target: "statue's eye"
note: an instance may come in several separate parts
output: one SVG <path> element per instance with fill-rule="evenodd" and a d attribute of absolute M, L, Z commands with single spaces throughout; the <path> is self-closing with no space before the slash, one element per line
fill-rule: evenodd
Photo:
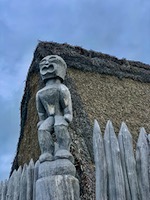
<path fill-rule="evenodd" d="M 48 68 L 49 70 L 53 70 L 54 68 L 54 67 L 51 63 Z"/>
<path fill-rule="evenodd" d="M 54 67 L 51 63 L 49 66 L 46 66 L 42 68 L 42 71 L 45 72 L 50 71 L 48 72 L 53 72 L 54 71 Z"/>
<path fill-rule="evenodd" d="M 47 67 L 43 67 L 45 68 L 42 68 L 42 71 L 47 71 Z"/>

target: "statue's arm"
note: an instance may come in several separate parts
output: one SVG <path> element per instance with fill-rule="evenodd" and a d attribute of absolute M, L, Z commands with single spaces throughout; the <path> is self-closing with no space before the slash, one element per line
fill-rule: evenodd
<path fill-rule="evenodd" d="M 46 113 L 44 108 L 39 97 L 39 95 L 37 92 L 36 97 L 36 106 L 39 118 L 39 122 L 37 126 L 39 126 L 46 118 Z"/>
<path fill-rule="evenodd" d="M 61 100 L 60 102 L 63 109 L 64 116 L 65 120 L 69 123 L 71 122 L 73 117 L 72 110 L 72 106 L 71 95 L 68 88 L 67 87 L 63 85 L 63 88 L 62 86 L 60 95 L 61 96 L 60 100 Z"/>

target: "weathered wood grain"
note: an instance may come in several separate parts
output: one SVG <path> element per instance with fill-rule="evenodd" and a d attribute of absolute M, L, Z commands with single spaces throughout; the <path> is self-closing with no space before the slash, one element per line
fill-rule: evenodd
<path fill-rule="evenodd" d="M 39 164 L 40 164 L 39 160 L 37 161 L 36 161 L 34 169 L 34 173 L 33 186 L 33 200 L 36 200 L 36 182 L 38 179 L 38 174 Z"/>
<path fill-rule="evenodd" d="M 27 164 L 25 164 L 23 168 L 22 175 L 21 173 L 20 187 L 20 191 L 19 200 L 26 200 L 27 198 Z"/>
<path fill-rule="evenodd" d="M 121 160 L 123 172 L 125 185 L 125 191 L 126 199 L 131 200 L 132 200 L 129 186 L 129 182 L 126 168 L 125 154 L 124 149 L 125 148 L 123 140 L 124 140 L 124 136 L 129 136 L 130 138 L 130 134 L 128 133 L 128 129 L 125 123 L 123 122 L 121 125 L 120 131 L 119 132 L 118 139 L 120 150 L 121 156 Z"/>
<path fill-rule="evenodd" d="M 31 200 L 33 197 L 33 187 L 34 173 L 34 164 L 33 159 L 31 159 L 29 165 L 27 167 L 27 200 Z"/>
<path fill-rule="evenodd" d="M 137 177 L 136 170 L 136 164 L 134 156 L 132 140 L 132 136 L 129 131 L 125 123 L 122 123 L 122 125 L 119 134 L 118 138 L 120 146 L 121 152 L 122 165 L 123 165 L 124 176 L 126 187 L 127 194 L 126 192 L 127 197 L 125 198 L 130 198 L 134 200 L 138 200 L 139 196 L 138 187 Z"/>
<path fill-rule="evenodd" d="M 95 172 L 96 178 L 96 200 L 107 200 L 107 173 L 106 162 L 104 146 L 103 140 L 100 128 L 98 123 L 95 119 L 93 133 L 93 141 L 94 155 L 96 170 L 96 174 Z"/>
<path fill-rule="evenodd" d="M 150 197 L 150 188 L 149 181 L 148 168 L 149 162 L 148 158 L 149 154 L 149 148 L 147 138 L 146 132 L 144 128 L 141 128 L 137 144 L 136 151 L 136 159 L 137 171 L 139 187 L 140 197 L 141 200 L 147 200 L 148 197 Z"/>
<path fill-rule="evenodd" d="M 108 172 L 108 196 L 110 200 L 125 200 L 125 190 L 123 172 L 121 162 L 120 151 L 118 141 L 111 121 L 108 121 L 106 127 L 104 136 L 104 140 L 106 156 L 106 160 Z"/>
<path fill-rule="evenodd" d="M 7 180 L 6 180 L 2 182 L 2 187 L 1 194 L 1 198 L 0 199 L 2 200 L 6 200 L 7 188 L 7 184 L 8 184 Z"/>
<path fill-rule="evenodd" d="M 39 179 L 36 184 L 36 200 L 80 200 L 79 193 L 79 185 L 78 181 L 74 176 L 68 175 L 54 175 L 56 176 L 51 176 Z"/>

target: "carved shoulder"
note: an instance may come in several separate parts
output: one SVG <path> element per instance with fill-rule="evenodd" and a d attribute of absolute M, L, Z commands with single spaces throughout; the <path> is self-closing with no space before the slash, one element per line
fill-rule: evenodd
<path fill-rule="evenodd" d="M 43 90 L 45 88 L 41 88 L 43 89 L 38 90 L 36 94 L 36 97 L 40 95 L 40 94 Z"/>
<path fill-rule="evenodd" d="M 68 88 L 66 88 L 68 87 L 63 84 L 61 84 L 60 87 L 60 92 L 66 94 L 70 94 L 70 92 Z"/>

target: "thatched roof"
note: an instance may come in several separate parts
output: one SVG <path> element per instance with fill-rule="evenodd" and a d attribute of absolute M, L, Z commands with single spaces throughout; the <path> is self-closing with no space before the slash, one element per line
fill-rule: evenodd
<path fill-rule="evenodd" d="M 35 50 L 33 59 L 27 76 L 26 85 L 21 105 L 21 127 L 20 136 L 18 144 L 16 156 L 13 163 L 12 170 L 13 170 L 24 163 L 29 161 L 31 157 L 35 160 L 37 160 L 40 153 L 37 138 L 37 130 L 36 125 L 38 121 L 38 118 L 35 106 L 35 95 L 37 91 L 42 85 L 40 78 L 38 64 L 41 59 L 47 55 L 56 54 L 61 56 L 66 61 L 68 68 L 68 72 L 65 83 L 70 90 L 73 103 L 73 110 L 74 118 L 69 130 L 73 142 L 71 148 L 71 150 L 75 158 L 75 163 L 77 171 L 77 176 L 80 182 L 81 190 L 81 199 L 94 199 L 94 165 L 92 139 L 92 127 L 93 119 L 97 118 L 103 126 L 102 131 L 108 118 L 112 118 L 118 132 L 120 124 L 122 120 L 126 121 L 129 126 L 133 131 L 133 135 L 134 141 L 137 137 L 137 130 L 141 125 L 146 127 L 150 132 L 149 117 L 150 84 L 150 66 L 139 62 L 129 61 L 125 59 L 121 59 L 97 52 L 91 50 L 89 51 L 79 47 L 66 44 L 60 44 L 52 42 L 40 42 Z"/>

